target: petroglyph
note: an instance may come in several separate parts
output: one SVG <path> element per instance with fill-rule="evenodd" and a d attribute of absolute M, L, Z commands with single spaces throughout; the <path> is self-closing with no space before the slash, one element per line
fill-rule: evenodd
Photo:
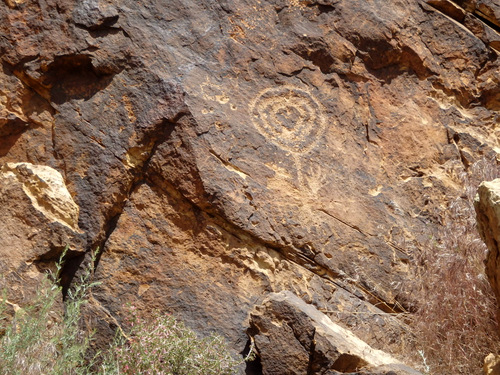
<path fill-rule="evenodd" d="M 312 149 L 316 144 L 321 134 L 324 130 L 324 126 L 325 122 L 320 103 L 307 91 L 291 86 L 285 86 L 277 88 L 269 88 L 260 93 L 254 101 L 250 103 L 250 111 L 253 122 L 257 129 L 271 141 L 280 147 L 288 151 L 296 153 L 305 153 Z"/>
<path fill-rule="evenodd" d="M 320 190 L 328 181 L 328 177 L 320 164 L 314 162 L 303 174 L 306 176 L 302 178 L 307 185 L 314 196 L 317 196 Z"/>
<path fill-rule="evenodd" d="M 284 150 L 291 153 L 295 163 L 299 185 L 305 187 L 301 171 L 301 159 L 300 155 L 306 153 L 315 147 L 325 128 L 325 120 L 321 105 L 315 97 L 307 91 L 293 86 L 283 86 L 276 88 L 270 88 L 263 91 L 250 103 L 250 114 L 255 127 L 269 140 Z"/>

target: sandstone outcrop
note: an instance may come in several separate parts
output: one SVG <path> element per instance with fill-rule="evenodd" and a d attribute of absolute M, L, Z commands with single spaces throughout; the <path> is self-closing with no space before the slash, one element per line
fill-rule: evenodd
<path fill-rule="evenodd" d="M 498 113 L 500 109 L 498 43 L 498 8 L 494 1 L 378 0 L 371 1 L 327 0 L 122 1 L 104 0 L 5 0 L 0 7 L 0 164 L 29 163 L 57 170 L 77 207 L 51 211 L 52 219 L 37 210 L 19 182 L 0 185 L 2 204 L 0 211 L 15 220 L 0 238 L 25 262 L 42 258 L 52 261 L 67 243 L 76 253 L 103 248 L 95 276 L 102 284 L 95 290 L 92 308 L 104 337 L 121 321 L 123 304 L 132 303 L 146 314 L 153 308 L 171 312 L 201 334 L 216 331 L 224 335 L 237 355 L 248 344 L 246 318 L 268 293 L 289 290 L 373 347 L 397 355 L 409 330 L 397 316 L 408 311 L 408 294 L 404 287 L 412 255 L 407 245 L 434 230 L 449 199 L 462 193 L 460 176 L 479 157 L 493 158 L 498 150 Z M 14 269 L 23 276 L 27 270 L 1 263 L 1 273 Z"/>
<path fill-rule="evenodd" d="M 260 305 L 256 306 L 250 315 L 250 325 L 249 334 L 254 344 L 254 349 L 258 352 L 263 374 L 324 374 L 347 373 L 362 371 L 363 374 L 383 374 L 392 373 L 414 375 L 419 373 L 405 366 L 399 361 L 387 354 L 379 350 L 375 350 L 346 329 L 334 323 L 324 314 L 311 305 L 306 303 L 291 292 L 271 293 Z"/>
<path fill-rule="evenodd" d="M 46 263 L 51 260 L 56 259 L 67 245 L 71 250 L 82 249 L 82 239 L 78 224 L 79 209 L 73 200 L 67 189 L 61 174 L 53 168 L 27 163 L 6 163 L 0 167 L 0 260 L 1 274 L 0 285 L 4 288 L 8 286 L 6 290 L 9 303 L 18 304 L 25 303 L 27 298 L 31 298 L 43 275 L 40 271 L 51 265 Z"/>

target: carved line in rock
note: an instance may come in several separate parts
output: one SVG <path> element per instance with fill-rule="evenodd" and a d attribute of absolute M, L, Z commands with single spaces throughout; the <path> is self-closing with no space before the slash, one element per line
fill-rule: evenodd
<path fill-rule="evenodd" d="M 307 153 L 315 147 L 325 128 L 325 119 L 320 102 L 309 91 L 290 85 L 268 88 L 259 93 L 249 106 L 252 121 L 257 130 L 268 139 L 280 148 L 291 153 L 296 167 L 299 186 L 306 187 L 301 171 L 299 155 Z"/>
<path fill-rule="evenodd" d="M 285 150 L 296 153 L 305 153 L 311 150 L 316 144 L 324 129 L 325 120 L 321 109 L 321 105 L 315 97 L 306 90 L 291 86 L 283 86 L 276 88 L 269 88 L 264 90 L 258 94 L 255 100 L 250 103 L 250 112 L 253 123 L 259 132 L 265 136 L 279 147 Z"/>

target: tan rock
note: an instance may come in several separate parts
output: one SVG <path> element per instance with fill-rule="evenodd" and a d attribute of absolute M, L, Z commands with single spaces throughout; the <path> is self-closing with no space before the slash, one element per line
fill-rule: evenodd
<path fill-rule="evenodd" d="M 490 353 L 485 358 L 483 372 L 484 370 L 484 375 L 499 375 L 500 373 L 500 356 Z"/>
<path fill-rule="evenodd" d="M 22 301 L 25 294 L 30 295 L 43 276 L 43 269 L 53 263 L 65 246 L 69 246 L 73 250 L 81 251 L 81 233 L 78 227 L 78 207 L 67 190 L 62 177 L 59 172 L 48 166 L 35 165 L 28 163 L 6 163 L 0 167 L 0 270 L 2 286 L 8 286 L 9 299 L 15 302 Z"/>
<path fill-rule="evenodd" d="M 486 19 L 498 27 L 500 27 L 500 5 L 497 1 L 493 0 L 479 0 L 477 3 L 477 8 L 476 10 L 477 14 Z"/>
<path fill-rule="evenodd" d="M 459 22 L 463 21 L 466 13 L 464 9 L 459 6 L 454 2 L 450 0 L 426 0 L 427 4 L 428 4 L 438 9 L 447 15 Z"/>
<path fill-rule="evenodd" d="M 74 201 L 67 189 L 62 176 L 59 172 L 49 166 L 35 165 L 28 163 L 7 163 L 0 168 L 0 178 L 4 179 L 5 183 L 14 184 L 21 184 L 23 191 L 30 200 L 34 208 L 44 215 L 48 220 L 60 223 L 75 231 L 78 231 L 78 224 L 79 208 Z"/>
<path fill-rule="evenodd" d="M 383 351 L 375 350 L 348 330 L 333 322 L 324 314 L 319 311 L 311 304 L 307 304 L 291 292 L 285 291 L 278 293 L 273 293 L 266 297 L 261 305 L 256 306 L 250 315 L 250 327 L 248 332 L 255 344 L 255 349 L 261 362 L 263 374 L 324 374 L 326 368 L 334 374 L 336 370 L 342 373 L 360 371 L 371 374 L 384 373 L 392 371 L 397 374 L 411 374 L 418 375 L 418 372 L 404 365 L 399 361 Z"/>

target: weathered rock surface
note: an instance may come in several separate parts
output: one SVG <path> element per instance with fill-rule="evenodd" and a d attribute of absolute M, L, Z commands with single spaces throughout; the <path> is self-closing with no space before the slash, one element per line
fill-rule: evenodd
<path fill-rule="evenodd" d="M 500 374 L 500 356 L 491 353 L 485 358 L 484 369 L 483 367 L 484 373 L 484 375 L 496 375 Z"/>
<path fill-rule="evenodd" d="M 45 269 L 45 261 L 57 258 L 64 248 L 69 245 L 71 249 L 82 249 L 82 239 L 78 224 L 79 209 L 66 188 L 64 181 L 60 173 L 52 168 L 28 163 L 6 163 L 0 167 L 0 256 L 1 282 L 2 289 L 8 286 L 7 291 L 9 302 L 18 304 L 26 301 L 39 284 L 43 274 L 38 271 Z"/>
<path fill-rule="evenodd" d="M 250 328 L 248 332 L 254 343 L 259 356 L 263 374 L 320 374 L 349 373 L 359 371 L 369 374 L 385 374 L 391 372 L 401 374 L 420 374 L 380 350 L 375 350 L 346 329 L 334 323 L 324 314 L 311 305 L 306 303 L 289 291 L 271 294 L 265 298 L 261 305 L 256 306 L 250 315 Z"/>
<path fill-rule="evenodd" d="M 500 6 L 493 0 L 427 0 L 427 4 L 442 12 L 453 19 L 464 25 L 465 27 L 486 44 L 498 51 L 500 50 Z"/>
<path fill-rule="evenodd" d="M 4 233 L 2 239 L 25 259 L 33 259 L 69 243 L 78 252 L 104 248 L 95 274 L 102 284 L 95 292 L 93 308 L 100 320 L 102 334 L 120 322 L 122 305 L 130 301 L 146 313 L 155 307 L 177 315 L 202 334 L 214 330 L 225 335 L 237 354 L 247 344 L 245 318 L 267 293 L 290 290 L 377 349 L 400 353 L 406 325 L 396 317 L 378 312 L 405 313 L 406 295 L 401 283 L 407 278 L 410 254 L 400 245 L 435 227 L 449 198 L 462 192 L 459 176 L 480 156 L 494 157 L 498 151 L 499 63 L 497 52 L 497 8 L 493 1 L 422 1 L 274 0 L 262 2 L 250 0 L 141 2 L 104 0 L 64 1 L 5 0 L 0 9 L 0 162 L 41 164 L 59 171 L 78 210 L 78 225 L 51 221 L 40 243 L 32 253 L 34 237 Z M 43 228 L 40 215 L 18 181 L 16 187 L 2 184 L 3 211 L 14 216 L 25 231 Z M 75 211 L 57 215 L 62 220 L 74 220 Z"/>
<path fill-rule="evenodd" d="M 500 273 L 499 248 L 498 244 L 500 239 L 500 179 L 496 179 L 492 181 L 486 181 L 481 184 L 478 189 L 478 193 L 474 203 L 477 216 L 478 229 L 482 237 L 488 248 L 488 255 L 486 261 L 486 271 L 489 281 L 498 300 L 500 301 Z"/>

